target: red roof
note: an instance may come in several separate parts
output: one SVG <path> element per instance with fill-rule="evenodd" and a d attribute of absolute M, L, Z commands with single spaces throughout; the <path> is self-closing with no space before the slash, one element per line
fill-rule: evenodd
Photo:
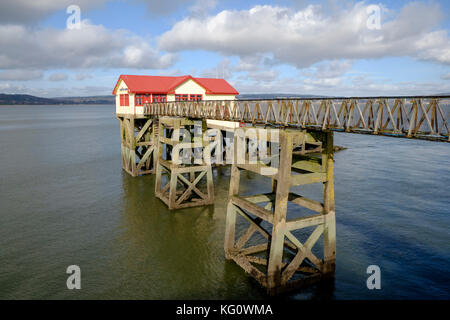
<path fill-rule="evenodd" d="M 190 79 L 194 81 L 204 88 L 205 88 L 207 94 L 231 94 L 236 95 L 240 94 L 224 79 L 204 78 L 195 78 L 189 75 L 173 77 L 163 76 L 123 75 L 122 75 L 119 78 L 113 91 L 114 96 L 116 94 L 116 90 L 121 80 L 123 80 L 127 86 L 130 93 L 144 93 L 167 94 L 173 94 L 176 88 L 186 81 Z"/>
<path fill-rule="evenodd" d="M 205 88 L 208 94 L 232 94 L 237 95 L 239 94 L 227 81 L 223 79 L 207 78 L 193 78 L 194 82 L 195 81 L 203 87 Z"/>

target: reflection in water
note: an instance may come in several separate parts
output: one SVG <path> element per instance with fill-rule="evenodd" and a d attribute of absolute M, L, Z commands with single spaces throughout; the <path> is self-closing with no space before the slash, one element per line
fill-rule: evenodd
<path fill-rule="evenodd" d="M 227 264 L 223 256 L 223 238 L 225 199 L 221 199 L 215 206 L 211 206 L 169 211 L 162 201 L 154 197 L 154 176 L 147 176 L 136 179 L 123 174 L 124 208 L 122 216 L 124 229 L 118 240 L 127 244 L 126 249 L 123 253 L 123 268 L 134 278 L 141 288 L 147 288 L 147 293 L 142 289 L 143 297 L 151 297 L 155 294 L 162 298 L 178 298 L 239 297 L 236 293 L 236 284 L 222 279 L 233 279 L 233 274 L 240 273 L 238 268 L 224 268 Z M 227 180 L 222 177 L 218 178 L 215 172 L 217 180 Z"/>
<path fill-rule="evenodd" d="M 223 239 L 227 197 L 218 197 L 214 206 L 201 207 L 170 211 L 163 202 L 154 197 L 154 176 L 147 176 L 136 179 L 123 173 L 122 177 L 124 194 L 123 231 L 117 241 L 127 244 L 123 254 L 123 265 L 120 269 L 127 270 L 126 280 L 130 286 L 130 278 L 135 282 L 133 286 L 139 286 L 144 298 L 156 295 L 163 298 L 249 298 L 267 298 L 265 291 L 235 263 L 224 259 Z M 315 299 L 332 299 L 334 288 L 333 281 L 329 281 L 300 291 L 302 298 Z M 214 169 L 214 179 L 217 191 L 215 192 L 226 194 L 229 183 L 229 167 Z M 260 179 L 256 174 L 243 175 L 244 189 L 250 187 L 256 182 L 260 186 L 268 181 L 254 181 Z M 247 291 L 245 295 L 237 294 L 237 288 Z M 277 297 L 283 299 L 291 297 L 291 293 Z M 270 187 L 269 183 L 264 187 Z M 147 292 L 141 288 L 147 288 Z"/>
<path fill-rule="evenodd" d="M 226 205 L 229 182 L 229 167 L 214 169 L 215 202 L 212 206 L 169 211 L 163 203 L 154 197 L 154 176 L 130 177 L 121 170 L 119 125 L 113 115 L 113 106 L 17 106 L 0 108 L 0 148 L 9 152 L 0 152 L 0 298 L 71 299 L 266 299 L 265 292 L 234 263 L 225 260 L 223 248 Z M 353 134 L 335 134 L 335 143 L 350 148 L 335 155 L 335 177 L 337 238 L 337 267 L 335 280 L 281 296 L 276 299 L 448 299 L 450 290 L 448 269 L 450 264 L 450 200 L 447 187 L 450 175 L 449 144 Z M 241 194 L 268 192 L 271 187 L 269 179 L 245 172 L 242 176 Z M 82 272 L 82 291 L 67 290 L 65 269 L 72 264 L 80 265 Z M 373 264 L 380 266 L 382 290 L 368 290 L 366 286 L 366 267 Z M 320 186 L 303 186 L 294 191 L 313 199 L 322 193 Z"/>

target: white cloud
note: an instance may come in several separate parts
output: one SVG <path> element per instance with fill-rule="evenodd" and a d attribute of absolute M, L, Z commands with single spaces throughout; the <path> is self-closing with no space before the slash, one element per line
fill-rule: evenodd
<path fill-rule="evenodd" d="M 269 69 L 265 70 L 255 70 L 249 71 L 244 75 L 239 76 L 238 79 L 252 81 L 256 83 L 271 82 L 277 80 L 280 74 L 281 73 L 277 70 L 272 69 Z"/>
<path fill-rule="evenodd" d="M 259 71 L 267 68 L 271 68 L 279 63 L 274 60 L 266 55 L 258 54 L 253 55 L 248 55 L 240 56 L 239 59 L 238 64 L 234 67 L 234 71 Z"/>
<path fill-rule="evenodd" d="M 92 76 L 93 75 L 84 73 L 80 73 L 76 75 L 75 79 L 79 81 L 83 81 L 83 80 L 92 78 Z"/>
<path fill-rule="evenodd" d="M 159 70 L 158 75 L 163 76 L 180 76 L 186 74 L 181 71 L 181 70 L 177 68 L 177 69 L 168 70 L 160 71 Z"/>
<path fill-rule="evenodd" d="M 2 24 L 16 23 L 23 24 L 33 23 L 40 20 L 49 15 L 59 10 L 65 10 L 69 5 L 76 4 L 81 8 L 81 14 L 85 10 L 89 10 L 98 7 L 108 0 L 28 0 L 16 0 L 10 1 L 6 0 L 0 2 L 0 20 Z"/>
<path fill-rule="evenodd" d="M 450 64 L 450 40 L 447 34 L 447 31 L 440 30 L 440 31 L 431 32 L 427 34 L 421 39 L 415 43 L 417 51 L 417 56 L 423 60 L 427 60 L 439 62 L 445 64 Z"/>
<path fill-rule="evenodd" d="M 360 2 L 348 7 L 341 7 L 330 13 L 318 5 L 310 5 L 300 10 L 266 5 L 254 7 L 248 10 L 225 10 L 215 15 L 204 17 L 188 17 L 177 23 L 159 38 L 159 44 L 163 49 L 171 51 L 194 50 L 200 49 L 217 52 L 226 55 L 235 55 L 241 57 L 256 55 L 269 55 L 274 62 L 288 63 L 299 68 L 303 68 L 324 60 L 381 58 L 391 56 L 404 56 L 450 64 L 450 43 L 446 30 L 434 30 L 442 17 L 441 8 L 436 4 L 411 3 L 404 6 L 399 13 L 388 21 L 382 21 L 381 30 L 369 30 L 366 23 L 368 16 L 365 3 Z"/>
<path fill-rule="evenodd" d="M 262 57 L 258 55 L 253 55 L 255 56 L 245 56 L 240 58 L 238 62 L 237 66 L 234 67 L 234 70 L 239 72 L 242 71 L 256 71 L 260 70 L 262 62 Z"/>
<path fill-rule="evenodd" d="M 262 70 L 260 71 L 252 71 L 248 72 L 248 75 L 250 79 L 256 79 L 259 81 L 265 81 L 263 82 L 273 81 L 277 79 L 280 73 L 278 70 Z"/>
<path fill-rule="evenodd" d="M 247 80 L 257 82 L 266 82 L 275 81 L 280 76 L 280 71 L 273 69 L 272 61 L 266 57 L 262 55 L 256 55 L 252 56 L 244 56 L 240 58 L 237 64 L 230 69 L 234 72 L 244 73 L 245 74 L 240 74 L 238 78 L 241 80 Z"/>
<path fill-rule="evenodd" d="M 206 15 L 210 10 L 214 9 L 217 5 L 218 0 L 196 0 L 193 5 L 189 8 L 189 12 L 190 11 L 192 16 L 201 16 L 199 17 Z"/>
<path fill-rule="evenodd" d="M 306 76 L 311 77 L 318 79 L 328 79 L 337 78 L 342 76 L 350 70 L 352 66 L 352 62 L 348 60 L 341 61 L 337 60 L 333 60 L 331 61 L 327 61 L 318 65 L 313 71 L 305 71 L 302 73 Z"/>
<path fill-rule="evenodd" d="M 57 68 L 99 68 L 103 67 L 116 68 L 145 68 L 152 69 L 169 67 L 175 60 L 176 56 L 172 54 L 162 54 L 150 45 L 148 41 L 125 30 L 110 30 L 100 25 L 94 25 L 85 20 L 83 20 L 80 29 L 65 30 L 49 29 L 34 29 L 19 25 L 0 25 L 0 68 L 6 69 L 17 68 L 34 68 L 38 69 Z"/>
<path fill-rule="evenodd" d="M 304 84 L 307 85 L 324 88 L 322 87 L 330 88 L 340 86 L 342 83 L 342 79 L 340 78 L 330 78 L 314 79 L 310 79 L 308 78 L 304 80 Z"/>
<path fill-rule="evenodd" d="M 13 70 L 8 70 L 0 72 L 0 80 L 19 81 L 23 81 L 40 79 L 43 75 L 41 71 L 37 70 L 31 70 L 15 69 Z"/>
<path fill-rule="evenodd" d="M 28 92 L 25 86 L 21 84 L 12 84 L 8 82 L 0 82 L 0 92 L 3 93 L 15 93 Z"/>
<path fill-rule="evenodd" d="M 394 83 L 388 79 L 374 79 L 368 74 L 357 74 L 359 75 L 342 77 L 317 79 L 310 78 L 300 79 L 297 77 L 281 77 L 275 81 L 269 82 L 238 80 L 232 83 L 240 93 L 275 93 L 298 94 L 309 94 L 329 96 L 374 96 L 411 95 L 424 95 L 450 93 L 450 83 L 434 81 L 420 82 L 407 81 Z"/>
<path fill-rule="evenodd" d="M 64 73 L 52 73 L 48 78 L 49 81 L 64 81 L 68 79 L 68 75 Z"/>
<path fill-rule="evenodd" d="M 62 86 L 48 87 L 30 86 L 23 84 L 4 82 L 0 82 L 0 93 L 15 94 L 25 94 L 34 95 L 40 97 L 45 97 L 49 98 L 56 97 L 79 96 L 111 95 L 111 86 Z M 58 82 L 54 82 L 55 86 Z"/>
<path fill-rule="evenodd" d="M 218 63 L 216 67 L 211 68 L 207 69 L 203 69 L 200 73 L 200 77 L 219 78 L 228 79 L 232 77 L 232 73 L 230 61 L 228 59 L 224 59 L 224 60 Z"/>
<path fill-rule="evenodd" d="M 151 16 L 155 16 L 166 15 L 172 13 L 176 11 L 181 7 L 185 5 L 190 2 L 194 2 L 191 0 L 149 0 L 151 1 L 145 0 L 133 0 L 129 2 L 140 3 L 144 3 L 147 7 L 147 13 Z"/>
<path fill-rule="evenodd" d="M 147 13 L 152 17 L 157 16 L 159 17 L 171 14 L 178 11 L 188 11 L 191 16 L 202 16 L 208 12 L 216 7 L 218 0 L 128 0 L 129 3 L 134 4 L 144 4 L 147 9 Z"/>

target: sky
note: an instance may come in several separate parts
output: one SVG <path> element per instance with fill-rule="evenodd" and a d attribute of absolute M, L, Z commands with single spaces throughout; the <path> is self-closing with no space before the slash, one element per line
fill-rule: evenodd
<path fill-rule="evenodd" d="M 217 0 L 25 0 L 0 0 L 0 93 L 28 94 L 47 97 L 110 95 L 120 74 L 165 75 L 191 75 L 195 77 L 224 78 L 241 93 L 280 93 L 349 96 L 450 94 L 450 1 L 359 1 L 337 0 L 310 1 L 294 0 L 267 1 Z"/>

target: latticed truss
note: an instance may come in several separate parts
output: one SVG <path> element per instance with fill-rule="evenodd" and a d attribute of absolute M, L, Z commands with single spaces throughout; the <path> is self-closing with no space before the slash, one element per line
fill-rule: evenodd
<path fill-rule="evenodd" d="M 183 117 L 243 122 L 255 125 L 261 125 L 307 129 L 342 131 L 355 133 L 396 136 L 400 137 L 444 141 L 450 142 L 448 118 L 450 113 L 450 97 L 392 97 L 380 98 L 325 98 L 303 99 L 257 100 L 214 101 L 153 103 L 145 105 L 145 114 L 156 116 L 178 116 Z"/>

